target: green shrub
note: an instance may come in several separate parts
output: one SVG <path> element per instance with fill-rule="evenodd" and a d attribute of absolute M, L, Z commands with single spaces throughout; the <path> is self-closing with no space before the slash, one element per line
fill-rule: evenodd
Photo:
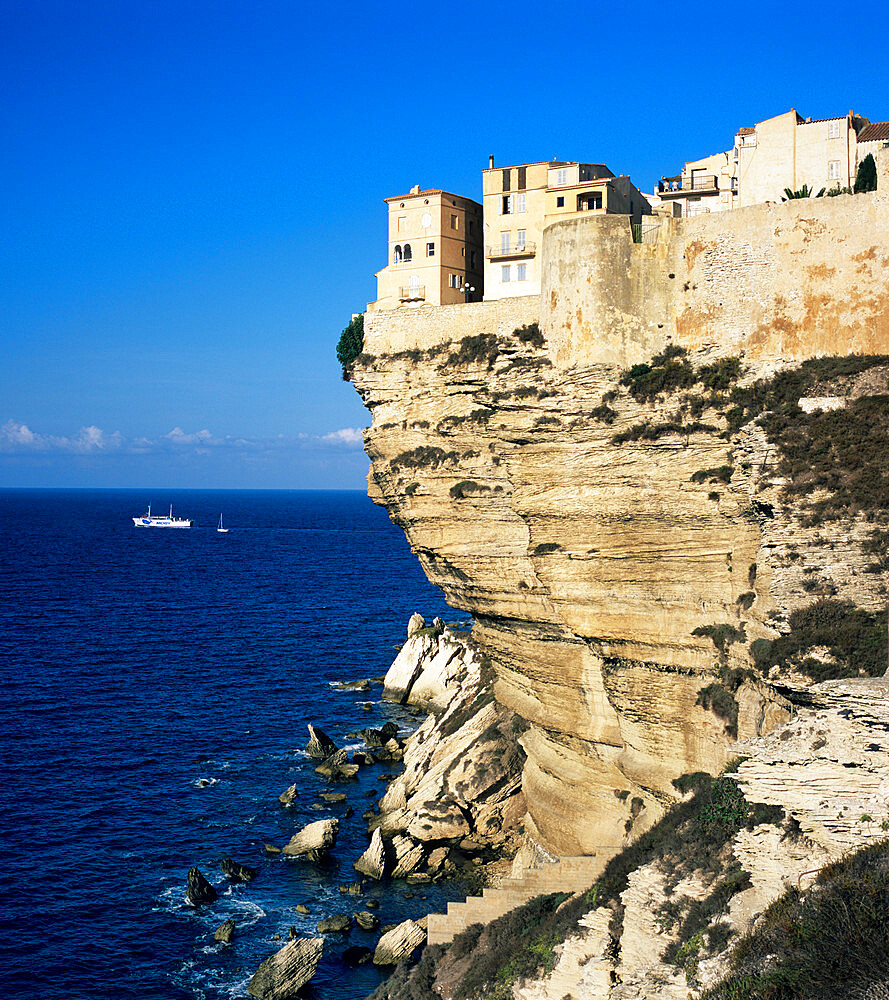
<path fill-rule="evenodd" d="M 633 425 L 626 430 L 613 436 L 611 440 L 611 444 L 618 445 L 630 441 L 644 440 L 653 441 L 667 435 L 675 434 L 686 438 L 686 445 L 691 434 L 717 431 L 715 426 L 696 421 L 685 423 L 675 419 L 669 421 L 653 424 L 645 422 Z"/>
<path fill-rule="evenodd" d="M 690 478 L 693 483 L 702 483 L 706 481 L 712 483 L 719 482 L 728 483 L 731 479 L 734 471 L 732 465 L 724 465 L 719 467 L 696 471 Z"/>
<path fill-rule="evenodd" d="M 727 645 L 744 639 L 743 627 L 739 630 L 729 623 L 700 626 L 691 631 L 693 636 L 709 636 L 720 653 L 726 652 Z"/>
<path fill-rule="evenodd" d="M 393 458 L 390 463 L 392 469 L 396 471 L 403 468 L 410 468 L 425 467 L 434 469 L 444 464 L 458 461 L 458 454 L 454 451 L 446 452 L 442 449 L 434 446 L 422 445 L 401 453 Z"/>
<path fill-rule="evenodd" d="M 877 190 L 877 174 L 875 161 L 872 154 L 868 154 L 861 162 L 858 167 L 854 187 L 854 192 L 859 193 L 873 191 Z"/>
<path fill-rule="evenodd" d="M 539 324 L 535 322 L 516 329 L 513 333 L 521 343 L 530 345 L 537 348 L 543 348 L 545 340 L 539 329 Z"/>
<path fill-rule="evenodd" d="M 450 354 L 444 363 L 445 366 L 487 362 L 489 369 L 498 356 L 500 349 L 498 338 L 492 334 L 478 334 L 465 337 L 460 341 L 457 351 Z"/>
<path fill-rule="evenodd" d="M 463 499 L 469 496 L 484 493 L 491 492 L 490 487 L 473 481 L 461 481 L 450 488 L 449 492 L 451 497 L 455 499 Z"/>
<path fill-rule="evenodd" d="M 725 732 L 732 737 L 737 737 L 738 704 L 732 692 L 721 683 L 715 682 L 699 690 L 696 705 L 710 711 L 725 723 Z"/>
<path fill-rule="evenodd" d="M 802 672 L 817 681 L 854 676 L 880 676 L 885 672 L 887 663 L 887 631 L 885 614 L 872 614 L 848 601 L 824 598 L 808 606 L 792 612 L 789 618 L 790 632 L 772 641 L 758 639 L 750 647 L 756 667 L 766 675 L 772 666 L 791 663 Z M 833 662 L 824 662 L 806 654 L 816 647 L 827 647 Z"/>
<path fill-rule="evenodd" d="M 337 358 L 343 368 L 343 378 L 346 379 L 349 367 L 362 352 L 364 339 L 364 315 L 359 313 L 342 332 L 338 342 L 336 350 Z"/>
<path fill-rule="evenodd" d="M 561 550 L 563 548 L 559 543 L 549 542 L 547 543 L 540 543 L 531 551 L 531 555 L 535 556 L 547 554 Z"/>
<path fill-rule="evenodd" d="M 889 975 L 889 844 L 884 840 L 843 858 L 821 870 L 812 888 L 805 892 L 794 887 L 769 906 L 753 930 L 741 938 L 731 955 L 731 974 L 704 994 L 704 1000 L 824 1000 L 828 997 L 882 995 Z"/>
<path fill-rule="evenodd" d="M 603 422 L 607 424 L 612 424 L 618 415 L 617 411 L 613 409 L 604 402 L 601 405 L 593 409 L 590 414 L 592 419 Z"/>

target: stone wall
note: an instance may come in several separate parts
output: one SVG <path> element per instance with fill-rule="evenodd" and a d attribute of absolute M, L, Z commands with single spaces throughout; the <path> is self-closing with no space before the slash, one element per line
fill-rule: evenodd
<path fill-rule="evenodd" d="M 878 353 L 889 351 L 889 195 L 878 192 L 755 206 L 730 212 L 666 221 L 658 245 L 632 244 L 628 221 L 619 217 L 592 217 L 553 224 L 544 235 L 541 325 L 561 365 L 615 363 L 624 366 L 648 359 L 670 341 L 692 350 L 711 346 L 717 354 L 742 353 L 761 360 L 796 359 L 829 354 Z"/>
<path fill-rule="evenodd" d="M 414 349 L 424 349 L 444 343 L 458 341 L 464 337 L 484 333 L 507 335 L 518 327 L 539 321 L 539 300 L 537 296 L 524 296 L 510 299 L 435 307 L 406 308 L 365 314 L 364 352 L 376 357 Z"/>

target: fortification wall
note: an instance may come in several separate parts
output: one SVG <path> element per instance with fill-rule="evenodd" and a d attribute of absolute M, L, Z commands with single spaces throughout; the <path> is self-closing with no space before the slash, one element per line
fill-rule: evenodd
<path fill-rule="evenodd" d="M 459 341 L 464 337 L 487 333 L 506 336 L 517 328 L 538 321 L 540 299 L 535 295 L 486 302 L 459 304 L 436 307 L 430 306 L 366 313 L 364 327 L 364 351 L 376 357 L 414 349 L 425 349 L 442 343 Z"/>
<path fill-rule="evenodd" d="M 545 231 L 542 252 L 541 326 L 561 367 L 611 362 L 624 366 L 647 360 L 669 341 L 692 350 L 712 346 L 716 354 L 744 353 L 755 359 L 796 359 L 829 354 L 889 352 L 889 195 L 881 192 L 760 205 L 691 219 L 666 219 L 657 245 L 633 244 L 627 219 L 611 216 L 574 219 L 552 225 Z"/>

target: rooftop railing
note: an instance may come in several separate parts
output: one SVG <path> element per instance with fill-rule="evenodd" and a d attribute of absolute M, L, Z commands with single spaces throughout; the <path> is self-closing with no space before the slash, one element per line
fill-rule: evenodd
<path fill-rule="evenodd" d="M 718 190 L 718 175 L 702 174 L 696 174 L 692 176 L 663 177 L 658 185 L 658 193 L 663 194 L 697 192 L 709 190 Z"/>

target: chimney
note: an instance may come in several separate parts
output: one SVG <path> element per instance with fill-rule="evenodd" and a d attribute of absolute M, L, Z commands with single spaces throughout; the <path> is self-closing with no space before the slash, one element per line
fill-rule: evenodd
<path fill-rule="evenodd" d="M 490 153 L 489 158 L 489 169 L 493 168 L 494 166 L 494 155 Z"/>
<path fill-rule="evenodd" d="M 411 188 L 409 193 L 413 195 L 419 193 L 420 189 L 420 185 L 416 184 Z"/>

